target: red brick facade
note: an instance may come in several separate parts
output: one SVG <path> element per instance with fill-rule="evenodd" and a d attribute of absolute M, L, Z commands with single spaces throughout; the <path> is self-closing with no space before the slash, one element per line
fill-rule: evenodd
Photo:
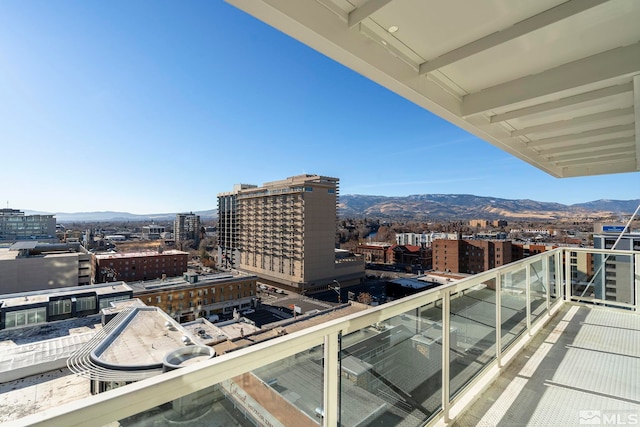
<path fill-rule="evenodd" d="M 492 269 L 509 263 L 513 261 L 512 250 L 512 243 L 507 241 L 463 240 L 443 240 L 439 239 L 434 241 L 432 245 L 433 251 L 433 268 L 438 271 L 448 271 L 456 273 L 463 273 L 474 274 Z"/>
<path fill-rule="evenodd" d="M 187 267 L 188 253 L 174 250 L 161 252 L 155 252 L 119 253 L 94 255 L 95 265 L 95 282 L 98 283 L 110 282 L 120 280 L 127 282 L 150 280 L 166 277 L 171 277 L 180 276 L 187 271 Z"/>

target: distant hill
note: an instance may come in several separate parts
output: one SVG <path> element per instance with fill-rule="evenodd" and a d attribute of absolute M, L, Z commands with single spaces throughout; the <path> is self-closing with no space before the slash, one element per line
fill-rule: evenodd
<path fill-rule="evenodd" d="M 125 212 L 101 211 L 99 212 L 83 212 L 71 213 L 59 212 L 54 214 L 58 223 L 75 222 L 94 222 L 117 221 L 166 221 L 175 219 L 176 213 L 142 214 L 133 214 Z M 209 220 L 217 218 L 217 209 L 211 209 L 213 210 L 199 211 L 193 213 L 200 215 L 201 219 L 205 220 Z M 25 214 L 29 215 L 34 214 L 49 214 L 51 213 L 25 210 Z"/>
<path fill-rule="evenodd" d="M 542 202 L 526 199 L 515 200 L 469 195 L 424 194 L 399 197 L 356 195 L 341 195 L 339 203 L 339 217 L 364 217 L 415 220 L 442 219 L 532 219 L 549 220 L 568 217 L 605 216 L 624 214 L 632 214 L 640 202 L 640 199 L 624 201 L 614 200 L 602 200 L 572 205 L 566 205 L 558 203 Z"/>
<path fill-rule="evenodd" d="M 599 200 L 571 205 L 522 199 L 517 200 L 461 194 L 424 194 L 399 197 L 360 195 L 341 195 L 339 201 L 339 216 L 343 218 L 360 218 L 365 217 L 387 219 L 419 220 L 442 219 L 530 219 L 549 220 L 574 217 L 599 217 L 632 214 L 640 203 L 640 199 L 630 200 Z M 58 223 L 73 222 L 136 221 L 165 221 L 174 219 L 177 213 L 136 214 L 106 211 L 102 212 L 55 213 Z M 217 209 L 194 212 L 206 220 L 217 219 Z M 46 212 L 24 211 L 28 214 L 46 214 Z"/>

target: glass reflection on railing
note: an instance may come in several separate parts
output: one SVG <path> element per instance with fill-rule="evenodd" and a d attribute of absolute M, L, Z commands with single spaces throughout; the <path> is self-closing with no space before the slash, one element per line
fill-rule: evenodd
<path fill-rule="evenodd" d="M 603 301 L 627 304 L 634 304 L 635 297 L 634 270 L 633 257 L 629 255 L 582 252 L 570 251 L 568 259 L 571 277 L 571 296 L 573 300 L 588 302 L 596 302 Z"/>
<path fill-rule="evenodd" d="M 543 268 L 543 260 L 539 259 L 529 265 L 530 279 L 529 287 L 530 301 L 531 323 L 535 322 L 540 316 L 546 312 L 547 308 L 546 298 L 547 290 L 547 285 L 545 282 L 545 277 L 546 273 Z"/>
<path fill-rule="evenodd" d="M 121 426 L 178 425 L 201 426 L 223 425 L 244 426 L 258 425 L 277 426 L 305 426 L 316 427 L 322 424 L 323 364 L 322 345 L 224 381 L 197 392 L 176 399 L 152 409 L 120 421 Z"/>
<path fill-rule="evenodd" d="M 495 279 L 490 279 L 481 284 L 451 296 L 450 341 L 450 397 L 454 396 L 489 363 L 496 357 L 495 345 L 496 341 L 496 290 Z"/>
<path fill-rule="evenodd" d="M 362 426 L 395 425 L 420 426 L 441 408 L 442 352 L 442 317 L 441 304 L 431 303 L 351 333 L 342 337 L 340 359 L 341 366 L 340 397 L 341 411 L 340 420 L 342 426 Z"/>
<path fill-rule="evenodd" d="M 501 341 L 503 350 L 507 348 L 526 328 L 526 271 L 524 268 L 513 272 L 506 273 L 501 275 Z"/>
<path fill-rule="evenodd" d="M 561 282 L 559 275 L 556 271 L 556 266 L 557 254 L 552 254 L 547 259 L 547 266 L 549 270 L 549 284 L 550 290 L 549 292 L 551 305 L 555 302 L 560 295 L 559 292 L 560 292 L 559 285 Z"/>

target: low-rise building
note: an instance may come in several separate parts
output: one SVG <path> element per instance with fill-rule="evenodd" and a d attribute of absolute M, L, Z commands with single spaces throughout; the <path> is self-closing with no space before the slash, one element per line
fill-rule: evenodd
<path fill-rule="evenodd" d="M 187 271 L 188 253 L 176 250 L 159 251 L 129 252 L 126 253 L 113 252 L 94 254 L 94 260 L 95 282 L 98 283 L 110 282 L 118 280 L 131 281 L 138 281 L 151 280 L 166 277 L 173 277 L 180 276 Z"/>
<path fill-rule="evenodd" d="M 224 316 L 232 315 L 233 311 L 254 307 L 256 303 L 257 285 L 257 276 L 239 273 L 225 273 L 210 275 L 184 274 L 180 277 L 129 283 L 134 291 L 134 296 L 141 299 L 146 305 L 159 307 L 178 321 L 185 322 L 201 317 Z"/>
<path fill-rule="evenodd" d="M 147 240 L 157 240 L 161 238 L 165 232 L 165 227 L 155 224 L 144 226 L 142 228 L 142 239 Z"/>
<path fill-rule="evenodd" d="M 56 220 L 54 216 L 49 214 L 27 215 L 22 211 L 16 209 L 2 208 L 0 211 L 0 242 L 15 242 L 23 240 L 33 240 L 54 243 L 59 241 L 56 235 Z"/>
<path fill-rule="evenodd" d="M 47 323 L 48 322 L 81 317 L 96 314 L 103 308 L 109 307 L 111 302 L 132 298 L 132 289 L 123 282 L 104 284 L 77 287 L 72 287 L 6 294 L 0 296 L 0 329 L 8 329 Z"/>
<path fill-rule="evenodd" d="M 433 266 L 435 270 L 442 271 L 449 271 L 455 273 L 464 273 L 475 274 L 510 263 L 513 259 L 512 252 L 512 241 L 471 240 L 442 240 L 438 239 L 432 244 L 433 252 Z"/>
<path fill-rule="evenodd" d="M 392 245 L 388 243 L 380 242 L 371 242 L 367 244 L 361 244 L 357 246 L 355 252 L 363 256 L 365 262 L 368 263 L 385 264 L 390 263 L 387 258 L 387 251 Z"/>
<path fill-rule="evenodd" d="M 0 293 L 5 294 L 19 292 L 24 292 L 92 284 L 92 266 L 90 254 L 79 243 L 71 244 L 50 244 L 31 241 L 16 242 L 8 248 L 0 248 Z"/>

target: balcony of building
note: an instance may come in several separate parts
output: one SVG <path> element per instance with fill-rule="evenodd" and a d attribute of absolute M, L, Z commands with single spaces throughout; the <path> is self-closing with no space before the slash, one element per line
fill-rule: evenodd
<path fill-rule="evenodd" d="M 640 415 L 640 343 L 640 318 L 637 313 L 640 282 L 640 252 L 613 251 L 631 260 L 624 268 L 633 274 L 616 283 L 618 294 L 632 295 L 631 300 L 599 299 L 605 285 L 595 274 L 587 284 L 572 284 L 570 265 L 562 263 L 565 249 L 557 249 L 444 286 L 270 340 L 246 348 L 18 420 L 8 425 L 40 424 L 45 425 L 146 425 L 171 421 L 207 424 L 214 422 L 251 423 L 255 425 L 321 425 L 334 426 L 403 425 L 578 425 L 596 420 L 634 422 Z M 572 248 L 577 251 L 606 254 L 612 251 Z"/>

